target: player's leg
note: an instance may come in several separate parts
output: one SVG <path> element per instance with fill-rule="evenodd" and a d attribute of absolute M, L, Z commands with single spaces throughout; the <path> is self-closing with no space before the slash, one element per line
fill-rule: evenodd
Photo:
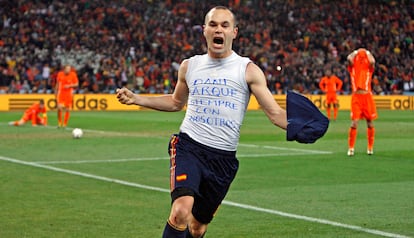
<path fill-rule="evenodd" d="M 203 237 L 207 230 L 208 225 L 213 219 L 218 209 L 226 195 L 232 182 L 236 175 L 239 163 L 235 156 L 235 152 L 223 151 L 215 149 L 209 149 L 204 151 L 207 159 L 202 164 L 206 166 L 203 169 L 204 173 L 206 176 L 200 185 L 199 190 L 200 196 L 196 195 L 193 210 L 192 209 L 193 218 L 189 226 L 189 233 L 188 238 L 199 238 Z"/>
<path fill-rule="evenodd" d="M 14 121 L 9 122 L 9 125 L 14 126 L 19 126 L 23 125 L 30 119 L 30 115 L 26 113 L 24 113 L 20 120 Z"/>
<path fill-rule="evenodd" d="M 43 118 L 39 116 L 37 116 L 36 119 L 36 125 L 38 125 L 45 126 L 46 124 L 45 118 Z"/>
<path fill-rule="evenodd" d="M 375 137 L 375 130 L 374 125 L 372 120 L 367 120 L 367 153 L 368 155 L 372 155 L 373 154 L 373 150 Z"/>
<path fill-rule="evenodd" d="M 331 103 L 329 103 L 328 105 L 327 103 L 327 107 L 326 110 L 328 119 L 331 120 Z"/>
<path fill-rule="evenodd" d="M 327 117 L 330 121 L 331 112 L 330 108 L 331 109 L 330 95 L 328 93 L 326 96 L 326 109 Z"/>
<path fill-rule="evenodd" d="M 20 126 L 25 124 L 27 122 L 23 119 L 19 119 L 21 120 L 13 121 L 9 122 L 9 125 L 14 126 Z"/>
<path fill-rule="evenodd" d="M 172 205 L 170 215 L 164 229 L 162 238 L 186 238 L 186 233 L 187 227 L 191 220 L 192 214 L 191 216 L 192 209 L 194 202 L 194 196 L 182 196 L 175 199 Z M 184 192 L 186 190 L 181 190 L 182 191 Z M 178 189 L 174 191 L 179 191 Z"/>
<path fill-rule="evenodd" d="M 205 224 L 201 223 L 198 221 L 192 216 L 191 220 L 190 220 L 186 234 L 186 238 L 200 238 L 204 237 L 205 233 L 206 233 L 208 224 Z"/>
<path fill-rule="evenodd" d="M 170 184 L 172 203 L 171 211 L 163 232 L 163 238 L 185 238 L 186 236 L 188 224 L 191 222 L 192 216 L 192 211 L 194 203 L 194 197 L 198 190 L 198 185 L 200 182 L 201 174 L 197 164 L 199 159 L 192 152 L 197 151 L 197 147 L 188 140 L 177 135 L 173 135 L 170 140 L 168 152 L 170 156 Z"/>
<path fill-rule="evenodd" d="M 373 120 L 377 119 L 377 113 L 375 103 L 373 99 L 371 94 L 365 96 L 368 98 L 366 100 L 366 107 L 365 105 L 366 111 L 364 112 L 367 123 L 367 154 L 371 156 L 374 152 L 373 151 L 375 136 L 375 130 Z"/>
<path fill-rule="evenodd" d="M 331 119 L 331 108 L 334 107 L 335 101 L 334 95 L 331 94 L 333 93 L 328 93 L 326 97 L 326 102 L 327 106 L 326 110 L 327 114 L 327 117 L 330 121 Z"/>
<path fill-rule="evenodd" d="M 335 94 L 335 99 L 333 104 L 334 116 L 334 120 L 336 121 L 339 108 L 339 104 L 337 99 Z"/>
<path fill-rule="evenodd" d="M 351 125 L 348 132 L 348 156 L 353 156 L 354 154 L 354 149 L 356 141 L 357 135 L 357 129 L 359 118 L 361 118 L 361 113 L 362 113 L 360 105 L 359 95 L 352 95 L 351 104 Z"/>
<path fill-rule="evenodd" d="M 356 119 L 354 120 L 352 120 L 351 125 L 349 129 L 348 136 L 348 156 L 353 156 L 354 154 L 355 142 L 356 144 L 357 130 L 358 120 Z"/>
<path fill-rule="evenodd" d="M 338 113 L 339 108 L 338 110 L 339 106 L 338 103 L 335 103 L 333 107 L 334 109 L 334 120 L 336 121 Z"/>
<path fill-rule="evenodd" d="M 65 128 L 68 124 L 69 119 L 70 117 L 70 111 L 72 107 L 72 103 L 73 97 L 69 95 L 70 96 L 66 96 L 64 100 L 65 108 L 64 120 L 63 125 Z"/>
<path fill-rule="evenodd" d="M 64 112 L 65 110 L 64 118 L 63 127 L 66 127 L 68 123 L 70 116 L 70 108 L 66 106 L 65 107 L 65 108 Z"/>
<path fill-rule="evenodd" d="M 30 116 L 31 121 L 32 125 L 33 127 L 34 125 L 34 127 L 38 125 L 37 120 L 38 118 L 36 114 L 34 113 L 33 112 Z"/>
<path fill-rule="evenodd" d="M 58 101 L 57 110 L 57 114 L 58 124 L 58 128 L 59 128 L 63 126 L 62 119 L 62 112 L 64 105 L 59 102 Z"/>

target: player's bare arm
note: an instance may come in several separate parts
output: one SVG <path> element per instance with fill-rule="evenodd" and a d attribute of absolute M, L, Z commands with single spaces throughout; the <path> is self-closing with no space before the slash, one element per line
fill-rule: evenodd
<path fill-rule="evenodd" d="M 262 71 L 257 65 L 253 63 L 249 63 L 246 70 L 246 80 L 251 90 L 251 91 L 258 101 L 263 110 L 271 122 L 275 125 L 283 129 L 287 129 L 287 116 L 286 111 L 282 108 L 280 106 L 275 100 L 273 96 L 269 90 L 266 81 L 265 76 Z"/>
<path fill-rule="evenodd" d="M 366 50 L 368 59 L 372 67 L 373 66 L 375 65 L 375 59 L 373 55 L 372 55 L 370 51 Z"/>
<path fill-rule="evenodd" d="M 347 56 L 348 64 L 352 66 L 353 65 L 353 61 L 357 53 L 357 50 L 355 50 Z"/>
<path fill-rule="evenodd" d="M 117 97 L 120 102 L 127 105 L 137 105 L 161 111 L 170 111 L 170 112 L 182 110 L 186 103 L 188 98 L 188 87 L 186 83 L 185 77 L 187 70 L 188 65 L 188 61 L 184 60 L 180 66 L 178 73 L 178 78 L 176 86 L 174 92 L 171 94 L 159 96 L 144 96 L 135 94 L 127 88 L 117 89 Z"/>

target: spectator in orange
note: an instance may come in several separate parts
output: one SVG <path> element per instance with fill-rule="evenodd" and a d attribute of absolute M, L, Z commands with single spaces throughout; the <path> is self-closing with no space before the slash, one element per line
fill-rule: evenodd
<path fill-rule="evenodd" d="M 349 63 L 348 69 L 351 79 L 352 88 L 351 111 L 352 124 L 349 130 L 348 141 L 349 148 L 348 151 L 348 156 L 354 156 L 354 146 L 356 141 L 357 131 L 357 124 L 360 119 L 365 119 L 367 122 L 367 138 L 368 142 L 367 151 L 368 156 L 373 154 L 373 150 L 375 131 L 373 122 L 377 117 L 376 107 L 372 95 L 371 83 L 374 70 L 375 59 L 369 51 L 363 48 L 359 48 L 347 56 L 347 59 Z"/>
<path fill-rule="evenodd" d="M 333 106 L 334 115 L 333 118 L 335 121 L 337 118 L 338 109 L 339 105 L 337 97 L 337 93 L 341 90 L 343 83 L 337 76 L 333 75 L 331 70 L 327 70 L 325 76 L 320 80 L 319 85 L 320 89 L 325 93 L 326 93 L 326 106 L 327 116 L 330 121 L 331 119 L 331 107 Z"/>
<path fill-rule="evenodd" d="M 45 126 L 47 125 L 47 116 L 45 104 L 43 99 L 39 100 L 41 101 L 35 103 L 26 110 L 20 120 L 16 121 L 9 122 L 9 125 L 18 126 L 24 125 L 26 122 L 30 121 L 32 122 L 32 126 L 36 126 L 40 125 Z M 40 118 L 39 114 L 41 113 L 43 114 Z"/>
<path fill-rule="evenodd" d="M 72 108 L 73 94 L 73 90 L 78 87 L 79 84 L 77 75 L 70 65 L 66 65 L 63 71 L 58 72 L 57 79 L 56 88 L 55 90 L 56 94 L 58 118 L 58 128 L 62 127 L 66 127 L 70 116 L 70 109 Z M 65 113 L 63 123 L 62 121 L 62 114 L 63 110 Z"/>

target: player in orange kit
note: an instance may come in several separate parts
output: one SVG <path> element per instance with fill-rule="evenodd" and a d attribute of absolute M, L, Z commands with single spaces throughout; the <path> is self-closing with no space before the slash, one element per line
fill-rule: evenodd
<path fill-rule="evenodd" d="M 319 86 L 322 91 L 326 93 L 327 115 L 328 119 L 331 120 L 331 106 L 333 106 L 334 114 L 334 120 L 338 119 L 337 118 L 337 114 L 339 105 L 338 103 L 337 96 L 336 97 L 337 92 L 341 90 L 343 83 L 339 78 L 332 74 L 331 70 L 327 70 L 326 74 L 320 81 Z"/>
<path fill-rule="evenodd" d="M 367 151 L 367 155 L 372 155 L 373 151 L 375 131 L 373 122 L 377 117 L 376 107 L 373 99 L 371 87 L 371 82 L 375 64 L 375 59 L 369 51 L 363 48 L 359 48 L 348 55 L 347 59 L 349 63 L 348 70 L 350 74 L 352 87 L 351 112 L 351 117 L 352 121 L 348 137 L 348 156 L 353 156 L 357 133 L 357 127 L 359 119 L 365 119 L 367 122 L 367 138 L 368 142 Z"/>
<path fill-rule="evenodd" d="M 77 88 L 79 83 L 78 78 L 76 72 L 72 69 L 70 65 L 66 65 L 63 71 L 58 72 L 57 79 L 56 88 L 55 90 L 57 103 L 58 121 L 58 127 L 66 127 L 70 116 L 70 110 L 72 106 L 73 96 L 73 89 Z M 65 111 L 64 120 L 62 123 L 62 111 Z"/>
<path fill-rule="evenodd" d="M 24 124 L 29 121 L 33 122 L 32 123 L 32 126 L 42 125 L 43 126 L 47 125 L 47 117 L 45 105 L 43 99 L 39 100 L 41 101 L 35 103 L 26 110 L 20 120 L 16 121 L 9 122 L 9 125 L 20 126 Z M 40 113 L 42 113 L 42 117 L 39 116 Z"/>

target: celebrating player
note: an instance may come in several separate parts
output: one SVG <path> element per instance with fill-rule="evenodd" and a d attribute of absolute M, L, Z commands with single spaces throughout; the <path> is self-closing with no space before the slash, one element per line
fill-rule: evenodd
<path fill-rule="evenodd" d="M 327 112 L 327 116 L 330 121 L 331 117 L 331 105 L 333 108 L 334 114 L 333 119 L 336 120 L 337 118 L 338 108 L 339 106 L 337 98 L 337 92 L 341 90 L 343 84 L 341 80 L 339 78 L 332 74 L 331 70 L 327 70 L 325 76 L 320 80 L 319 85 L 320 89 L 324 92 L 326 93 L 326 102 L 327 106 L 326 110 Z"/>
<path fill-rule="evenodd" d="M 31 121 L 32 125 L 32 126 L 36 126 L 40 125 L 44 126 L 47 125 L 47 116 L 45 104 L 43 99 L 39 100 L 41 101 L 35 103 L 26 110 L 20 120 L 16 121 L 9 122 L 9 125 L 20 126 L 24 124 L 29 121 Z M 43 114 L 40 118 L 39 114 L 41 113 Z"/>
<path fill-rule="evenodd" d="M 307 127 L 301 124 L 310 124 L 312 120 L 299 118 L 288 125 L 286 111 L 277 104 L 266 85 L 266 79 L 261 69 L 247 58 L 239 56 L 232 49 L 232 44 L 238 33 L 236 17 L 227 7 L 213 7 L 206 15 L 203 33 L 207 43 L 207 54 L 194 56 L 181 62 L 178 73 L 178 81 L 172 94 L 154 97 L 149 97 L 136 94 L 125 88 L 117 89 L 117 98 L 121 103 L 129 105 L 138 105 L 162 111 L 179 111 L 187 104 L 186 114 L 180 128 L 180 133 L 172 136 L 169 144 L 170 164 L 170 183 L 172 203 L 171 211 L 163 233 L 163 238 L 203 237 L 217 209 L 223 200 L 238 169 L 238 161 L 235 156 L 239 140 L 240 129 L 250 97 L 250 92 L 254 95 L 267 116 L 273 124 L 283 129 L 292 128 L 292 135 L 287 138 L 310 140 L 315 138 L 301 138 L 304 133 L 296 133 Z M 292 116 L 303 114 L 302 110 L 290 110 Z M 313 130 L 308 135 L 315 135 Z"/>
<path fill-rule="evenodd" d="M 72 69 L 70 65 L 66 65 L 63 71 L 60 71 L 57 76 L 57 80 L 55 92 L 56 94 L 57 105 L 58 127 L 66 127 L 70 116 L 70 110 L 72 106 L 73 96 L 73 89 L 78 88 L 78 78 L 76 72 Z M 64 120 L 62 123 L 62 111 L 65 111 Z"/>
<path fill-rule="evenodd" d="M 352 121 L 348 136 L 348 144 L 349 148 L 347 152 L 348 156 L 353 156 L 357 133 L 357 127 L 359 119 L 365 119 L 367 123 L 367 142 L 368 140 L 367 152 L 368 156 L 373 154 L 375 130 L 373 122 L 377 117 L 376 107 L 372 95 L 371 84 L 372 76 L 374 71 L 375 59 L 369 51 L 363 48 L 359 48 L 348 55 L 347 59 L 349 63 L 348 70 L 350 74 L 352 86 L 351 113 L 351 117 Z"/>
<path fill-rule="evenodd" d="M 286 130 L 287 124 L 286 112 L 277 104 L 266 85 L 266 79 L 260 68 L 249 60 L 236 54 L 232 49 L 232 43 L 238 34 L 238 30 L 235 16 L 230 10 L 224 7 L 215 7 L 208 12 L 205 18 L 204 33 L 207 44 L 207 54 L 195 56 L 185 60 L 181 63 L 178 73 L 178 81 L 173 94 L 156 97 L 147 97 L 135 94 L 125 88 L 116 90 L 119 102 L 130 105 L 135 104 L 163 111 L 179 111 L 188 103 L 186 115 L 181 125 L 179 134 L 172 136 L 170 143 L 171 171 L 171 196 L 173 201 L 170 215 L 163 234 L 163 238 L 188 237 L 202 237 L 228 190 L 231 183 L 235 176 L 238 169 L 238 161 L 235 156 L 238 143 L 240 128 L 251 92 L 255 95 L 262 108 L 273 124 Z"/>

